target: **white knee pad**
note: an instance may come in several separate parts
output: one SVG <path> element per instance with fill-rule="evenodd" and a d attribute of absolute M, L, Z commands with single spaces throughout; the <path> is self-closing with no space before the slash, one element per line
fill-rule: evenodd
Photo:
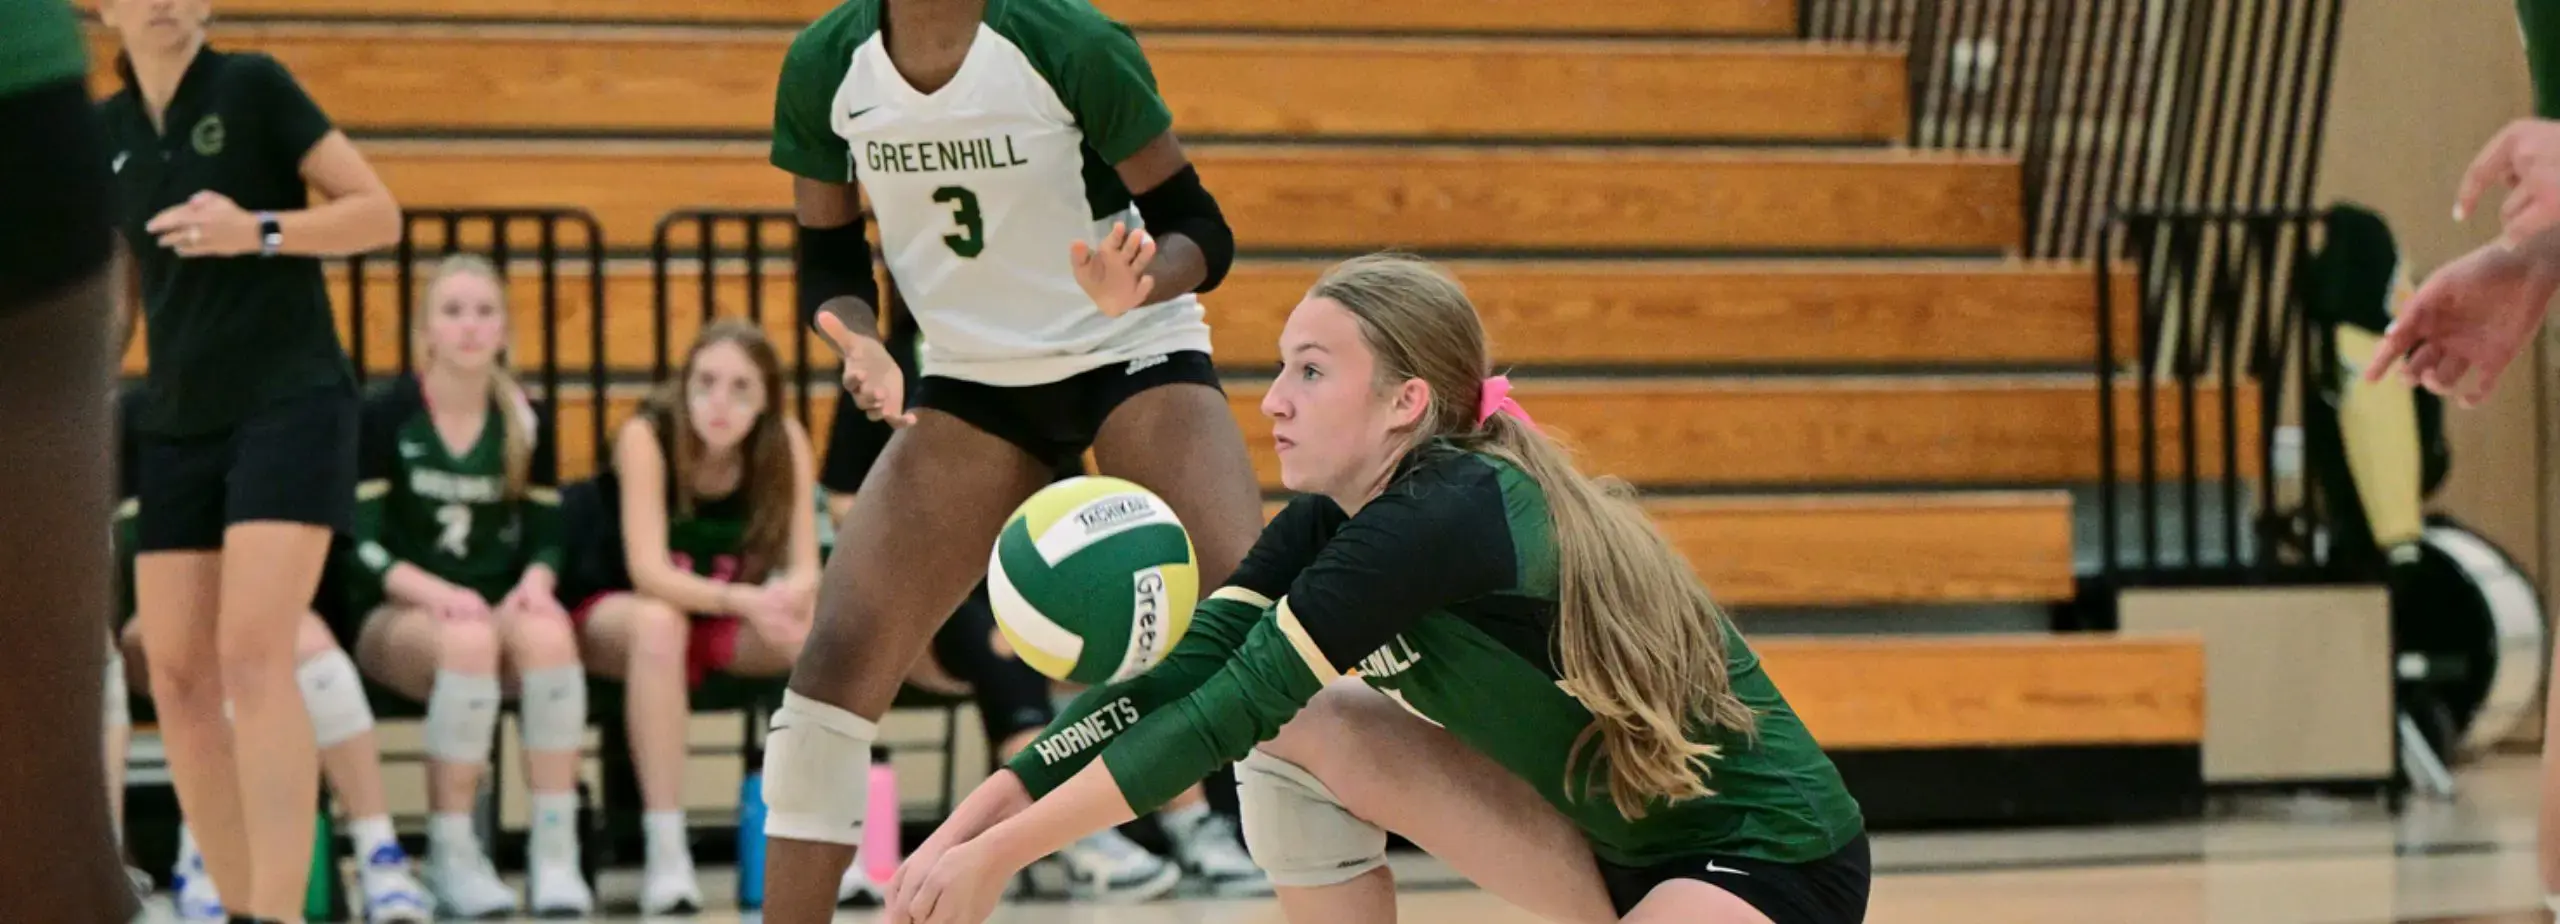
<path fill-rule="evenodd" d="M 111 737 L 122 738 L 130 728 L 129 694 L 124 662 L 117 647 L 111 643 L 107 650 L 105 681 L 103 693 L 103 716 L 105 733 Z"/>
<path fill-rule="evenodd" d="M 332 650 L 303 662 L 297 669 L 296 675 L 313 727 L 317 746 L 325 750 L 373 729 L 375 720 L 355 665 L 343 651 Z"/>
<path fill-rule="evenodd" d="M 573 664 L 525 672 L 521 679 L 520 720 L 523 745 L 528 752 L 576 751 L 583 746 L 587 719 L 586 680 L 582 666 Z"/>
<path fill-rule="evenodd" d="M 437 761 L 454 764 L 486 764 L 490 759 L 501 698 L 500 684 L 495 676 L 462 674 L 438 670 L 427 702 L 423 730 L 427 756 Z"/>
<path fill-rule="evenodd" d="M 1251 856 L 1276 886 L 1310 888 L 1341 884 L 1385 865 L 1386 830 L 1352 815 L 1324 785 L 1305 769 L 1256 749 L 1236 765 L 1242 834 Z"/>
<path fill-rule="evenodd" d="M 765 830 L 768 837 L 853 846 L 861 844 L 867 807 L 871 749 L 877 738 L 877 725 L 838 707 L 786 691 L 782 705 L 772 718 L 766 740 L 762 782 L 767 818 Z"/>

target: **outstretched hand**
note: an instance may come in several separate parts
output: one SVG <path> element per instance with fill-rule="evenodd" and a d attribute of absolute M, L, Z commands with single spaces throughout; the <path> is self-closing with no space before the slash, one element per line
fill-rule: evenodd
<path fill-rule="evenodd" d="M 904 375 L 887 349 L 878 339 L 852 331 L 834 314 L 822 311 L 816 315 L 816 325 L 832 344 L 842 359 L 842 384 L 857 407 L 870 419 L 884 421 L 897 428 L 913 425 L 916 417 L 904 407 Z"/>
<path fill-rule="evenodd" d="M 2493 242 L 2440 268 L 2409 298 L 2382 338 L 2363 373 L 2366 381 L 2380 381 L 2396 363 L 2405 379 L 2472 407 L 2493 393 L 2503 373 L 2535 335 L 2560 284 L 2560 269 L 2546 265 L 2540 257 Z"/>
<path fill-rule="evenodd" d="M 2560 224 L 2560 121 L 2528 118 L 2510 122 L 2478 152 L 2459 183 L 2454 214 L 2457 221 L 2464 220 L 2489 190 L 2500 185 L 2509 189 L 2498 213 L 2501 226 L 2500 242 L 2509 249 L 2520 248 Z"/>
<path fill-rule="evenodd" d="M 912 858 L 898 876 L 901 900 L 893 898 L 886 920 L 893 924 L 983 924 L 1000 901 L 1005 887 L 1016 870 L 1003 868 L 979 842 L 957 844 L 936 856 Z M 918 866 L 921 860 L 931 865 Z"/>
<path fill-rule="evenodd" d="M 1098 249 L 1078 240 L 1071 244 L 1071 259 L 1075 278 L 1105 317 L 1117 317 L 1145 303 L 1155 284 L 1155 278 L 1146 272 L 1158 251 L 1152 235 L 1142 230 L 1131 233 L 1124 223 L 1117 223 Z"/>

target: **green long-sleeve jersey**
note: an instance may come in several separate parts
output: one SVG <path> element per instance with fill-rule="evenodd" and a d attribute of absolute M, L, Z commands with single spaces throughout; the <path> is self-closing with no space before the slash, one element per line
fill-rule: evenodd
<path fill-rule="evenodd" d="M 1829 855 L 1863 831 L 1862 814 L 1838 774 L 1763 670 L 1744 638 L 1725 626 L 1731 686 L 1757 714 L 1756 736 L 1704 731 L 1723 751 L 1705 770 L 1713 797 L 1650 805 L 1640 819 L 1616 810 L 1586 733 L 1594 716 L 1560 687 L 1556 651 L 1558 565 L 1546 497 L 1533 479 L 1496 458 L 1434 446 L 1408 458 L 1384 493 L 1350 517 L 1327 498 L 1301 496 L 1272 520 L 1228 584 L 1202 603 L 1185 637 L 1158 667 L 1130 681 L 1090 690 L 1009 765 L 1036 795 L 1060 785 L 1098 754 L 1132 807 L 1147 812 L 1274 735 L 1327 681 L 1353 674 L 1502 765 L 1578 824 L 1600 859 L 1633 866 L 1707 853 L 1800 863 Z"/>
<path fill-rule="evenodd" d="M 531 564 L 543 564 L 558 572 L 561 562 L 555 459 L 544 422 L 532 407 L 510 406 L 493 395 L 484 427 L 468 448 L 456 453 L 438 433 L 418 380 L 404 375 L 368 392 L 362 411 L 355 555 L 358 593 L 378 595 L 391 568 L 403 561 L 495 600 L 512 588 Z M 520 498 L 509 496 L 506 464 L 508 415 L 531 415 L 535 442 L 528 465 L 527 487 Z"/>

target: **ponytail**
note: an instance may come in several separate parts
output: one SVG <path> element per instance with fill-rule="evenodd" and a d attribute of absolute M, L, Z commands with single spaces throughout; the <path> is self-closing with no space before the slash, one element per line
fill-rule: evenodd
<path fill-rule="evenodd" d="M 1621 815 L 1639 819 L 1652 799 L 1673 802 L 1714 795 L 1704 779 L 1721 748 L 1690 738 L 1692 720 L 1750 738 L 1755 735 L 1755 715 L 1732 689 L 1727 661 L 1726 618 L 1674 548 L 1650 522 L 1629 486 L 1616 479 L 1593 479 L 1576 470 L 1564 450 L 1521 418 L 1502 412 L 1485 419 L 1472 448 L 1511 463 L 1539 485 L 1550 509 L 1557 560 L 1558 624 L 1555 641 L 1562 688 L 1594 715 L 1595 723 L 1576 743 L 1565 768 L 1570 781 L 1585 754 L 1596 751 L 1598 763 L 1583 763 L 1583 793 L 1594 770 L 1605 766 L 1608 792 Z"/>
<path fill-rule="evenodd" d="M 1478 313 L 1456 281 L 1426 261 L 1393 253 L 1351 259 L 1333 267 L 1310 289 L 1309 298 L 1329 298 L 1353 314 L 1378 362 L 1379 388 L 1416 378 L 1430 385 L 1431 405 L 1410 435 L 1415 452 L 1438 443 L 1499 458 L 1531 478 L 1546 496 L 1557 560 L 1558 620 L 1554 649 L 1563 687 L 1595 717 L 1568 757 L 1567 773 L 1586 797 L 1599 771 L 1615 807 L 1628 818 L 1641 817 L 1652 801 L 1675 802 L 1713 795 L 1706 779 L 1721 748 L 1691 735 L 1756 740 L 1756 716 L 1730 687 L 1726 618 L 1676 550 L 1651 523 L 1628 486 L 1617 479 L 1593 479 L 1577 470 L 1563 447 L 1536 429 L 1503 377 L 1490 376 L 1490 355 Z"/>

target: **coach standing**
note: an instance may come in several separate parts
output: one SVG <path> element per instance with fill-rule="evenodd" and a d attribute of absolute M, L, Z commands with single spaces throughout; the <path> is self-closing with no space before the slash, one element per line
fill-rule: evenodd
<path fill-rule="evenodd" d="M 297 622 L 316 588 L 334 533 L 352 528 L 357 402 L 350 363 L 338 342 L 318 257 L 367 251 L 394 243 L 402 231 L 398 207 L 371 168 L 279 63 L 261 54 L 225 54 L 206 47 L 207 0 L 103 0 L 102 18 L 122 36 L 121 91 L 101 104 L 119 196 L 118 223 L 139 275 L 148 342 L 148 400 L 140 422 L 137 608 L 174 782 L 207 864 L 235 919 L 298 921 L 310 865 L 317 768 L 314 740 L 293 669 Z"/>

